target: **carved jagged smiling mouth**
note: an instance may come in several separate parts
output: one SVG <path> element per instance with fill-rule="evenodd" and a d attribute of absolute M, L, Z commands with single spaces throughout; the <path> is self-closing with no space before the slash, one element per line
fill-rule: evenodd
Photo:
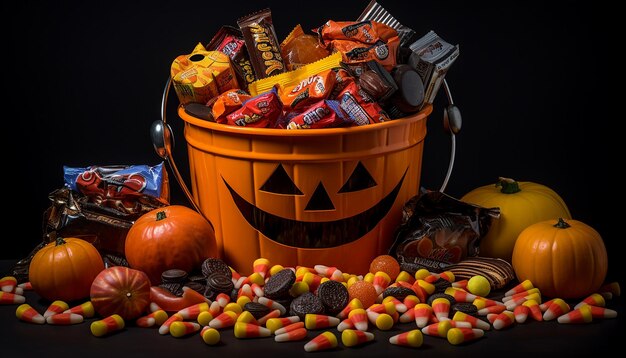
<path fill-rule="evenodd" d="M 268 238 L 274 241 L 285 245 L 303 248 L 330 248 L 356 241 L 372 230 L 389 211 L 397 197 L 406 174 L 406 170 L 397 185 L 383 198 L 374 206 L 356 215 L 342 219 L 332 221 L 318 222 L 299 221 L 285 218 L 269 213 L 253 205 L 243 198 L 222 178 L 230 193 L 237 207 L 248 223 L 254 228 Z"/>

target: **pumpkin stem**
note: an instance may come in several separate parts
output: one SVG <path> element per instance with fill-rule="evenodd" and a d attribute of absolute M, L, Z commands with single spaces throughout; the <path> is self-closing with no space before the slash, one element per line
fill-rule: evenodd
<path fill-rule="evenodd" d="M 559 218 L 557 223 L 554 225 L 553 226 L 557 228 L 564 229 L 571 227 L 572 226 L 565 222 L 563 218 Z"/>
<path fill-rule="evenodd" d="M 513 194 L 521 191 L 520 187 L 518 182 L 514 180 L 509 178 L 500 177 L 499 176 L 497 184 L 496 182 L 496 187 L 501 187 L 501 193 L 508 194 Z"/>
<path fill-rule="evenodd" d="M 56 242 L 55 246 L 59 246 L 67 243 L 66 242 L 61 236 L 58 236 L 55 241 Z"/>
<path fill-rule="evenodd" d="M 159 211 L 158 213 L 157 211 L 156 217 L 156 221 L 158 221 L 162 220 L 166 218 L 166 214 L 165 211 Z"/>

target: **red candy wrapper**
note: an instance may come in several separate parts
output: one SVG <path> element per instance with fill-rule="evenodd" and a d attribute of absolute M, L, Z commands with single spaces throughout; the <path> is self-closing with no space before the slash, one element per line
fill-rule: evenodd
<path fill-rule="evenodd" d="M 359 89 L 356 83 L 352 82 L 339 94 L 338 98 L 341 108 L 349 119 L 358 125 L 367 125 L 367 124 L 383 122 L 389 120 L 389 117 L 383 109 L 365 93 Z"/>
<path fill-rule="evenodd" d="M 289 121 L 286 127 L 288 129 L 310 129 L 334 127 L 342 125 L 347 123 L 346 119 L 340 109 L 338 101 L 326 100 L 322 100 L 304 110 L 304 111 L 294 116 Z"/>
<path fill-rule="evenodd" d="M 278 96 L 276 87 L 273 87 L 270 91 L 263 93 L 244 102 L 241 108 L 229 114 L 224 118 L 218 118 L 216 122 L 223 124 L 252 127 L 258 128 L 275 127 L 276 122 L 282 113 L 282 104 Z"/>

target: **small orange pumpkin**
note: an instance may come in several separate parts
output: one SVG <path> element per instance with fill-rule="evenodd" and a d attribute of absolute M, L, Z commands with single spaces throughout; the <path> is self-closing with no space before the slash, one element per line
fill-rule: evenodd
<path fill-rule="evenodd" d="M 148 277 L 144 272 L 126 267 L 120 266 L 112 266 L 100 272 L 93 281 L 90 290 L 90 298 L 95 310 L 100 316 L 105 317 L 115 314 L 119 315 L 125 320 L 131 320 L 143 315 L 150 302 L 150 292 L 151 285 Z"/>
<path fill-rule="evenodd" d="M 35 292 L 40 296 L 49 301 L 59 300 L 66 301 L 73 301 L 89 297 L 90 289 L 93 280 L 105 267 L 102 259 L 96 248 L 87 241 L 76 238 L 65 238 L 58 237 L 55 241 L 48 244 L 37 252 L 31 261 L 29 268 L 29 279 Z"/>
<path fill-rule="evenodd" d="M 189 272 L 199 267 L 206 258 L 217 256 L 217 250 L 214 231 L 210 223 L 197 212 L 187 207 L 179 205 L 171 205 L 150 211 L 136 220 L 127 234 L 125 242 L 125 255 L 130 266 L 135 269 L 145 272 L 153 285 L 158 285 L 161 281 L 161 275 L 163 271 L 176 268 Z"/>
<path fill-rule="evenodd" d="M 597 291 L 604 282 L 608 267 L 608 261 L 606 249 L 600 234 L 593 228 L 582 222 L 575 220 L 566 220 L 561 219 L 544 221 L 529 226 L 521 232 L 515 244 L 512 259 L 512 265 L 520 282 L 529 279 L 546 297 L 579 298 L 588 295 Z"/>

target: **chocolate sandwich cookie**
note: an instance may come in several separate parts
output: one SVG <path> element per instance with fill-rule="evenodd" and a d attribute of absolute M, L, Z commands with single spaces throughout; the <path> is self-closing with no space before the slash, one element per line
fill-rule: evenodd
<path fill-rule="evenodd" d="M 227 294 L 231 294 L 231 291 L 235 288 L 231 278 L 224 275 L 220 273 L 212 273 L 207 277 L 206 282 L 206 288 L 204 296 L 212 300 L 215 300 L 218 294 L 223 293 Z"/>
<path fill-rule="evenodd" d="M 402 301 L 409 295 L 416 295 L 415 291 L 407 287 L 399 286 L 397 287 L 387 287 L 383 292 L 383 298 L 390 296 L 394 297 L 400 301 Z"/>
<path fill-rule="evenodd" d="M 190 274 L 187 278 L 188 282 L 190 281 L 192 282 L 196 282 L 200 283 L 204 285 L 206 281 L 206 276 L 202 275 L 204 274 L 195 273 L 194 274 Z"/>
<path fill-rule="evenodd" d="M 203 263 L 201 268 L 202 270 L 202 274 L 206 277 L 213 273 L 220 273 L 232 280 L 232 272 L 229 266 L 225 262 L 218 258 L 207 258 Z"/>
<path fill-rule="evenodd" d="M 455 314 L 458 311 L 471 315 L 476 316 L 478 312 L 478 311 L 477 307 L 473 304 L 468 302 L 458 302 L 452 305 L 451 306 L 451 316 Z"/>
<path fill-rule="evenodd" d="M 435 288 L 435 293 L 445 292 L 446 289 L 452 286 L 452 284 L 448 281 L 444 279 L 440 278 L 433 282 L 433 284 Z"/>
<path fill-rule="evenodd" d="M 293 316 L 295 315 L 299 316 L 302 321 L 304 321 L 306 314 L 324 314 L 324 307 L 321 300 L 314 294 L 310 292 L 306 292 L 291 301 L 290 308 L 289 314 Z"/>
<path fill-rule="evenodd" d="M 188 275 L 186 271 L 178 269 L 171 269 L 164 271 L 161 275 L 162 284 L 163 283 L 183 283 L 187 281 L 187 279 Z"/>
<path fill-rule="evenodd" d="M 243 309 L 244 311 L 248 311 L 252 314 L 255 319 L 258 319 L 268 314 L 272 309 L 264 305 L 257 302 L 248 302 L 244 305 Z"/>
<path fill-rule="evenodd" d="M 276 299 L 284 297 L 289 295 L 289 291 L 292 286 L 295 282 L 296 278 L 295 273 L 290 269 L 283 269 L 269 278 L 264 287 L 264 293 L 266 298 L 272 299 Z"/>
<path fill-rule="evenodd" d="M 188 281 L 183 285 L 188 287 L 201 294 L 204 294 L 206 290 L 206 285 L 205 285 L 202 283 L 194 281 Z"/>
<path fill-rule="evenodd" d="M 349 302 L 349 294 L 347 288 L 340 282 L 330 280 L 322 283 L 319 286 L 316 293 L 323 305 L 327 314 L 334 315 L 340 312 Z"/>
<path fill-rule="evenodd" d="M 457 303 L 457 302 L 453 296 L 443 293 L 434 293 L 428 297 L 426 303 L 431 306 L 433 301 L 438 298 L 444 298 L 448 300 L 450 302 L 450 306 L 451 306 Z"/>
<path fill-rule="evenodd" d="M 160 287 L 168 291 L 174 295 L 179 297 L 182 296 L 183 292 L 182 288 L 184 284 L 180 283 L 175 283 L 171 282 L 169 283 L 162 283 L 157 287 Z"/>

